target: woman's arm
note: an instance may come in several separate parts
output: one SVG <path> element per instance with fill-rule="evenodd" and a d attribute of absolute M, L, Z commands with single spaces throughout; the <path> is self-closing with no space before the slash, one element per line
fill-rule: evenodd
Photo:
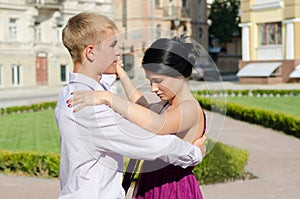
<path fill-rule="evenodd" d="M 132 82 L 122 67 L 123 65 L 122 63 L 118 63 L 116 67 L 117 67 L 117 74 L 120 79 L 120 80 L 125 91 L 127 98 L 128 96 L 129 101 L 139 104 L 145 107 L 149 107 L 149 104 L 145 97 L 142 94 L 138 89 Z"/>
<path fill-rule="evenodd" d="M 183 102 L 177 107 L 173 109 L 162 114 L 158 114 L 151 110 L 142 106 L 131 102 L 121 97 L 110 92 L 104 91 L 79 91 L 74 93 L 74 97 L 68 100 L 69 107 L 79 104 L 80 105 L 73 110 L 78 111 L 85 106 L 90 105 L 94 105 L 105 104 L 109 106 L 114 110 L 119 113 L 132 122 L 141 127 L 147 130 L 156 134 L 167 134 L 180 132 L 188 129 L 192 127 L 198 118 L 197 108 L 198 104 L 192 100 Z"/>

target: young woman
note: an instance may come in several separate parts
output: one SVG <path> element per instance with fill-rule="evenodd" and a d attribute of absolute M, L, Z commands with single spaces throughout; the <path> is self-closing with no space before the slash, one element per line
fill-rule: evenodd
<path fill-rule="evenodd" d="M 183 36 L 170 39 L 164 38 L 156 40 L 146 51 L 142 61 L 142 65 L 145 71 L 146 77 L 151 82 L 151 91 L 155 93 L 161 100 L 160 102 L 153 104 L 148 103 L 146 99 L 141 93 L 133 84 L 121 66 L 123 64 L 116 64 L 116 72 L 119 77 L 128 98 L 128 100 L 123 98 L 108 91 L 78 91 L 73 94 L 73 98 L 68 100 L 69 106 L 79 105 L 73 111 L 78 111 L 85 106 L 97 104 L 106 104 L 135 124 L 147 130 L 156 134 L 173 134 L 188 142 L 192 142 L 203 135 L 205 131 L 205 114 L 197 101 L 189 90 L 188 79 L 191 74 L 197 52 L 197 47 L 193 44 L 187 41 L 188 37 Z M 172 198 L 185 199 L 202 199 L 202 195 L 197 181 L 192 172 L 193 167 L 183 168 L 176 166 L 167 164 L 158 159 L 153 161 L 144 161 L 140 174 L 133 193 L 133 198 L 142 199 Z"/>

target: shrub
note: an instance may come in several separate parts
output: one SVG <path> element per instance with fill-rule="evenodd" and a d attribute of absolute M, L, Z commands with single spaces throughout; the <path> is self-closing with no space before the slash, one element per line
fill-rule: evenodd
<path fill-rule="evenodd" d="M 226 103 L 226 115 L 231 117 L 237 119 L 244 121 L 261 125 L 265 127 L 270 128 L 277 130 L 282 131 L 287 134 L 293 135 L 300 138 L 300 118 L 288 115 L 280 112 L 261 109 L 260 108 L 248 107 L 240 104 L 232 103 Z M 224 113 L 223 108 L 224 110 L 224 104 L 216 102 L 212 103 L 209 98 L 202 97 L 198 95 L 194 95 L 204 109 L 211 110 L 217 112 Z"/>
<path fill-rule="evenodd" d="M 193 172 L 197 179 L 200 184 L 209 184 L 223 182 L 242 178 L 244 172 L 244 168 L 248 161 L 249 155 L 246 150 L 240 149 L 220 143 L 216 143 L 209 140 L 207 148 L 211 148 L 211 146 L 214 146 L 212 150 L 205 157 L 201 163 L 194 168 Z M 128 164 L 128 160 L 129 159 L 125 158 L 125 164 L 124 162 L 125 168 Z M 138 174 L 134 175 L 134 180 L 137 180 Z"/>
<path fill-rule="evenodd" d="M 244 172 L 244 168 L 248 161 L 249 155 L 247 151 L 230 146 L 220 143 L 215 143 L 214 147 L 210 153 L 205 157 L 201 163 L 194 168 L 193 172 L 200 184 L 207 184 L 218 183 L 238 179 L 242 176 Z M 210 140 L 209 143 L 213 144 Z"/>
<path fill-rule="evenodd" d="M 57 154 L 46 153 L 32 152 L 16 152 L 4 151 L 0 151 L 0 172 L 9 173 L 19 173 L 31 176 L 46 177 L 58 177 L 59 173 L 59 155 Z"/>
<path fill-rule="evenodd" d="M 19 113 L 31 111 L 35 111 L 33 112 L 44 110 L 50 109 L 54 109 L 56 106 L 56 102 L 46 102 L 38 104 L 34 104 L 27 106 L 14 106 L 5 108 L 1 108 L 0 113 L 0 117 L 1 115 L 10 114 Z"/>

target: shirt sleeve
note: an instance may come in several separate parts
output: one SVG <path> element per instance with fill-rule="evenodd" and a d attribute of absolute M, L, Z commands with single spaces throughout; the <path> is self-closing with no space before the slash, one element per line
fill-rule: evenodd
<path fill-rule="evenodd" d="M 136 159 L 150 160 L 161 159 L 166 162 L 183 167 L 194 166 L 202 161 L 202 156 L 199 148 L 173 135 L 168 135 L 158 136 L 143 129 L 130 122 L 114 111 L 109 107 L 105 105 L 100 105 L 96 106 L 89 106 L 74 114 L 75 123 L 80 124 L 76 127 L 81 138 L 90 150 L 102 151 L 103 150 L 109 151 Z"/>

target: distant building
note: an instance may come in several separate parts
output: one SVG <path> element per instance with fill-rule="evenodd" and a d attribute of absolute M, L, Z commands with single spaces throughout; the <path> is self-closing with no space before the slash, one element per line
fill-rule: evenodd
<path fill-rule="evenodd" d="M 241 59 L 241 35 L 236 33 L 235 33 L 231 36 L 231 40 L 230 42 L 220 43 L 219 39 L 210 33 L 209 32 L 209 27 L 208 30 L 208 35 L 209 33 L 208 40 L 208 51 L 212 58 L 215 62 L 220 73 L 220 74 L 224 75 L 228 74 L 232 75 L 237 73 L 238 69 L 239 60 Z M 211 7 L 215 0 L 208 0 L 206 1 L 207 7 L 207 16 L 209 16 L 210 15 Z M 213 22 L 209 19 L 208 20 L 208 26 L 210 26 Z"/>
<path fill-rule="evenodd" d="M 0 54 L 0 88 L 27 87 L 31 87 L 39 85 L 60 85 L 68 82 L 68 72 L 72 71 L 73 67 L 72 61 L 67 51 L 63 46 L 61 40 L 61 35 L 62 29 L 69 17 L 74 15 L 82 11 L 88 11 L 93 10 L 107 15 L 112 16 L 112 8 L 111 1 L 103 0 L 75 0 L 17 0 L 13 1 L 9 0 L 0 0 Z"/>
<path fill-rule="evenodd" d="M 240 83 L 260 83 L 267 84 L 291 82 L 299 81 L 300 79 L 300 24 L 300 5 L 298 1 L 284 0 L 241 0 L 241 22 L 240 27 L 242 27 L 242 60 L 240 63 L 238 75 Z"/>
<path fill-rule="evenodd" d="M 124 38 L 119 40 L 119 44 L 123 51 L 123 62 L 125 62 L 124 66 L 130 77 L 135 77 L 134 71 L 131 71 L 132 67 L 141 65 L 141 61 L 144 51 L 155 39 L 163 37 L 169 37 L 173 35 L 177 32 L 181 33 L 185 33 L 189 35 L 192 33 L 190 19 L 190 6 L 187 1 L 179 0 L 149 0 L 145 1 L 137 0 L 113 0 L 114 19 L 118 26 L 121 34 L 128 31 Z"/>
<path fill-rule="evenodd" d="M 194 39 L 195 40 L 199 43 L 208 51 L 209 48 L 208 43 L 208 37 L 209 39 L 208 30 L 208 24 L 207 19 L 208 21 L 207 10 L 207 1 L 205 0 L 196 0 L 192 1 L 188 1 L 190 5 L 190 9 L 192 36 Z"/>
<path fill-rule="evenodd" d="M 121 32 L 129 31 L 126 40 L 120 41 L 120 45 L 124 52 L 123 59 L 126 63 L 125 68 L 129 73 L 129 75 L 134 76 L 130 70 L 132 65 L 139 65 L 145 49 L 147 47 L 156 39 L 162 37 L 170 37 L 174 33 L 178 32 L 179 34 L 184 33 L 191 36 L 195 40 L 204 46 L 204 48 L 208 49 L 208 42 L 206 6 L 206 0 L 189 1 L 185 0 L 149 0 L 145 1 L 137 0 L 114 0 L 113 2 L 114 18 Z M 127 5 L 124 7 L 124 2 Z"/>
<path fill-rule="evenodd" d="M 127 30 L 140 29 L 140 32 L 136 31 L 131 31 L 119 44 L 125 54 L 123 57 L 127 72 L 134 66 L 140 65 L 140 60 L 146 47 L 155 39 L 166 36 L 164 30 L 172 30 L 194 36 L 196 36 L 195 40 L 206 45 L 205 40 L 207 29 L 205 25 L 206 15 L 201 13 L 203 8 L 198 7 L 205 5 L 205 0 L 198 0 L 196 6 L 192 1 L 182 0 L 84 0 L 0 0 L 0 89 L 35 87 L 40 85 L 51 86 L 56 86 L 63 85 L 68 83 L 68 73 L 73 70 L 73 64 L 68 52 L 62 43 L 61 38 L 62 30 L 69 18 L 83 11 L 91 11 L 106 15 L 110 17 L 116 22 L 122 34 Z M 204 24 L 203 30 L 203 35 L 199 34 L 200 29 L 198 25 L 194 24 L 194 20 L 199 21 Z M 146 36 L 147 28 L 151 29 L 150 34 Z M 137 56 L 131 53 L 137 51 Z M 195 26 L 196 32 L 192 30 Z M 197 7 L 198 11 L 193 10 Z"/>

